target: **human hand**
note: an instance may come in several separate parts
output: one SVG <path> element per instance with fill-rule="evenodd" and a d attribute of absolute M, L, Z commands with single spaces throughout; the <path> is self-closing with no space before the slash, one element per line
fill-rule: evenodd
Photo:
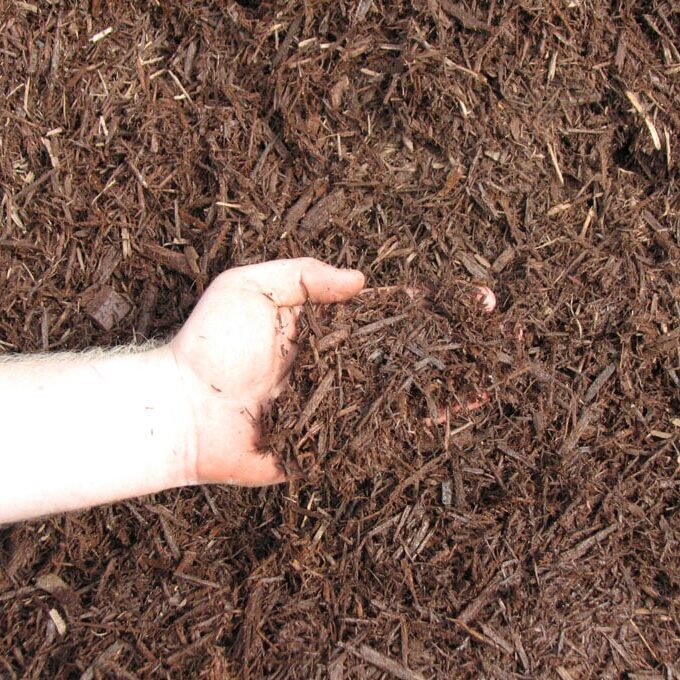
<path fill-rule="evenodd" d="M 190 483 L 229 483 L 252 486 L 284 482 L 285 476 L 275 455 L 259 450 L 260 429 L 259 422 L 263 410 L 285 387 L 296 353 L 296 322 L 302 305 L 308 300 L 317 303 L 332 303 L 346 301 L 363 289 L 364 277 L 359 271 L 337 269 L 311 258 L 274 261 L 231 269 L 218 276 L 209 287 L 178 334 L 168 345 L 176 364 L 189 413 L 189 449 L 185 454 L 186 481 Z"/>

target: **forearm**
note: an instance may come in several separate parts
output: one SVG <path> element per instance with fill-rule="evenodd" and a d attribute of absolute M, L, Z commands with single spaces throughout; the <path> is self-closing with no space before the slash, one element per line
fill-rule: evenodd
<path fill-rule="evenodd" d="M 195 448 L 188 415 L 170 350 L 164 347 L 136 353 L 118 352 L 24 358 L 0 362 L 0 523 L 80 508 L 158 491 L 190 482 Z"/>

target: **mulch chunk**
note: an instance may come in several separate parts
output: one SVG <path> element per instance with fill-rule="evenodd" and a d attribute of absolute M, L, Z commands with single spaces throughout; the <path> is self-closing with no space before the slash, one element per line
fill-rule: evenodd
<path fill-rule="evenodd" d="M 441 0 L 197 0 L 126 3 L 6 0 L 0 17 L 0 351 L 55 351 L 168 337 L 179 327 L 212 277 L 225 267 L 306 254 L 366 272 L 368 290 L 346 306 L 305 308 L 293 388 L 272 407 L 265 440 L 283 454 L 292 481 L 275 489 L 252 490 L 215 486 L 186 489 L 0 529 L 0 678 L 351 678 L 678 677 L 680 640 L 680 155 L 680 11 L 674 2 L 584 2 L 506 3 Z M 487 315 L 476 298 L 477 284 L 493 288 L 499 307 Z"/>

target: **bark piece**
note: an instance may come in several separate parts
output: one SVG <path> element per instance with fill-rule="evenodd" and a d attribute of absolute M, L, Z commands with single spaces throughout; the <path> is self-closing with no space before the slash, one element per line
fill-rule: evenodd
<path fill-rule="evenodd" d="M 109 331 L 124 318 L 131 311 L 131 306 L 123 296 L 118 293 L 109 286 L 103 286 L 98 288 L 94 287 L 87 290 L 82 296 L 81 301 L 84 311 L 99 325 L 105 330 Z"/>
<path fill-rule="evenodd" d="M 315 235 L 319 233 L 327 224 L 331 219 L 343 210 L 346 204 L 346 197 L 343 189 L 339 189 L 332 192 L 315 204 L 304 217 L 301 222 L 302 228 Z"/>

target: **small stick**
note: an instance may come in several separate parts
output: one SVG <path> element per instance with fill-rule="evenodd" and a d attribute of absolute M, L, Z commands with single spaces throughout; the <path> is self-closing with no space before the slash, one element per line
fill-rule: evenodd
<path fill-rule="evenodd" d="M 587 553 L 589 549 L 618 529 L 618 524 L 615 522 L 598 531 L 594 534 L 564 552 L 560 557 L 560 561 L 563 563 L 578 559 Z"/>
<path fill-rule="evenodd" d="M 90 42 L 95 43 L 100 41 L 110 35 L 113 31 L 113 27 L 108 27 L 103 30 L 97 33 L 90 38 Z"/>
<path fill-rule="evenodd" d="M 299 434 L 317 409 L 332 386 L 334 380 L 335 374 L 333 369 L 329 369 L 317 388 L 308 401 L 300 416 L 298 421 L 295 426 L 294 431 Z"/>
<path fill-rule="evenodd" d="M 426 426 L 430 426 L 433 424 L 445 424 L 447 421 L 447 414 L 449 410 L 446 406 L 438 408 L 438 417 L 433 421 L 433 419 L 428 417 L 424 418 L 423 421 Z M 490 401 L 488 392 L 484 391 L 479 395 L 478 399 L 468 402 L 465 406 L 466 409 L 470 411 L 478 409 Z M 450 410 L 450 413 L 455 414 L 459 413 L 463 410 L 459 404 L 455 404 Z M 455 434 L 465 429 L 471 424 L 469 424 L 450 433 Z"/>
<path fill-rule="evenodd" d="M 547 147 L 550 158 L 555 170 L 559 184 L 564 187 L 564 180 L 563 175 L 559 166 L 555 151 L 551 143 L 550 142 L 546 142 Z"/>
<path fill-rule="evenodd" d="M 583 403 L 588 404 L 594 399 L 605 384 L 612 376 L 615 372 L 617 367 L 617 362 L 612 362 L 603 369 L 593 381 L 586 392 Z"/>
<path fill-rule="evenodd" d="M 352 334 L 353 337 L 358 337 L 371 334 L 384 328 L 395 324 L 406 319 L 408 315 L 404 313 L 374 322 L 361 327 Z"/>
<path fill-rule="evenodd" d="M 362 659 L 371 665 L 379 669 L 388 673 L 392 676 L 401 680 L 424 680 L 424 676 L 418 672 L 412 670 L 408 668 L 368 646 L 362 644 L 358 649 L 350 645 L 341 644 L 342 647 L 346 649 L 354 655 Z"/>
<path fill-rule="evenodd" d="M 626 89 L 625 94 L 631 103 L 633 107 L 643 119 L 644 122 L 647 127 L 652 138 L 653 144 L 657 151 L 661 149 L 661 142 L 657 131 L 651 119 L 648 115 L 640 100 L 636 94 Z"/>
<path fill-rule="evenodd" d="M 168 73 L 174 81 L 182 93 L 191 104 L 194 105 L 194 103 L 191 97 L 186 90 L 178 77 L 174 74 L 172 70 L 167 70 Z"/>
<path fill-rule="evenodd" d="M 360 293 L 360 295 L 368 294 L 383 293 L 404 292 L 409 298 L 413 300 L 417 294 L 426 292 L 420 288 L 397 285 L 385 286 L 369 288 L 364 288 Z"/>

